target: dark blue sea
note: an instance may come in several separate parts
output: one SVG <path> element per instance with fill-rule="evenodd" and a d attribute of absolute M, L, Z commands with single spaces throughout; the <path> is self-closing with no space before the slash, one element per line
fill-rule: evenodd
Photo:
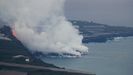
<path fill-rule="evenodd" d="M 66 68 L 79 70 L 89 72 L 94 73 L 98 75 L 133 75 L 133 37 L 128 37 L 124 38 L 116 38 L 115 40 L 106 42 L 107 43 L 90 43 L 85 45 L 89 47 L 89 51 L 88 55 L 83 56 L 80 58 L 43 58 L 44 61 L 50 63 L 54 64 L 61 67 L 65 67 Z"/>

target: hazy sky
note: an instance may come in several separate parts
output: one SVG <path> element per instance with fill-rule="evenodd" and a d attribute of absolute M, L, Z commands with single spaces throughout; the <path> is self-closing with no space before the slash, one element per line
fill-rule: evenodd
<path fill-rule="evenodd" d="M 133 0 L 66 0 L 65 9 L 65 13 L 67 18 L 72 19 L 85 20 L 90 21 L 90 20 L 100 23 L 108 24 L 113 25 L 131 26 L 133 27 Z"/>

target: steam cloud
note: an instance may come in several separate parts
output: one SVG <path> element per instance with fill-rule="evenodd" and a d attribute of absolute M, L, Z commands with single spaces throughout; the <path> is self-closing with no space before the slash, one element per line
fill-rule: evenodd
<path fill-rule="evenodd" d="M 79 31 L 75 28 L 74 28 L 70 22 L 68 22 L 64 16 L 63 11 L 64 4 L 65 0 L 0 0 L 0 18 L 9 24 L 9 25 L 16 33 L 16 37 L 28 48 L 33 52 L 41 52 L 45 54 L 50 53 L 57 53 L 61 55 L 65 54 L 63 53 L 71 54 L 76 56 L 80 56 L 84 53 L 88 52 L 88 48 L 82 44 L 82 42 L 83 36 L 79 35 Z"/>

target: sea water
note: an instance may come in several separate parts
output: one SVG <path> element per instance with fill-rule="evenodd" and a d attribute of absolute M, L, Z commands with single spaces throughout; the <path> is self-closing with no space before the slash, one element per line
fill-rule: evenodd
<path fill-rule="evenodd" d="M 125 38 L 121 38 L 113 41 L 109 41 L 105 43 L 93 43 L 85 44 L 89 47 L 89 51 L 88 55 L 83 56 L 79 58 L 43 58 L 44 61 L 49 63 L 54 64 L 57 66 L 63 67 L 66 68 L 78 70 L 94 73 L 98 75 L 133 75 L 133 37 L 129 37 Z"/>

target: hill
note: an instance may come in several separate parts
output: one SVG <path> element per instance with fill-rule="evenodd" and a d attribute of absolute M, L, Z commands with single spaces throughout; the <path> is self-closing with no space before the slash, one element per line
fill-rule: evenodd
<path fill-rule="evenodd" d="M 66 68 L 61 68 L 51 64 L 46 63 L 42 61 L 38 58 L 33 55 L 19 40 L 12 35 L 11 29 L 7 26 L 3 26 L 5 23 L 0 22 L 0 26 L 2 26 L 4 27 L 0 27 L 0 73 L 6 70 L 6 72 L 12 70 L 21 72 L 28 73 L 28 75 L 41 75 L 45 74 L 54 75 L 55 73 L 59 75 L 92 75 L 96 75 L 94 74 L 88 74 L 80 73 L 76 71 L 70 70 L 64 69 Z M 132 27 L 128 27 L 110 26 L 108 25 L 91 22 L 84 21 L 70 20 L 71 23 L 78 29 L 79 29 L 80 33 L 78 33 L 83 35 L 83 43 L 98 42 L 106 42 L 108 40 L 112 40 L 116 37 L 124 37 L 133 36 L 133 29 Z"/>
<path fill-rule="evenodd" d="M 54 65 L 46 63 L 41 60 L 33 55 L 29 51 L 23 44 L 12 35 L 11 29 L 7 26 L 2 26 L 4 27 L 0 28 L 0 75 L 12 75 L 10 74 L 17 75 L 46 75 L 44 74 L 49 75 L 56 75 L 54 74 L 63 75 L 96 75 L 94 74 L 88 73 L 79 71 L 71 70 L 63 68 L 58 67 Z"/>
<path fill-rule="evenodd" d="M 106 42 L 108 40 L 112 40 L 116 37 L 124 37 L 133 36 L 133 27 L 116 26 L 110 26 L 105 24 L 101 24 L 97 23 L 84 21 L 70 20 L 70 22 L 72 22 L 74 26 L 78 29 L 79 29 L 81 35 L 82 34 L 84 38 L 83 39 L 83 43 L 98 42 Z"/>
<path fill-rule="evenodd" d="M 18 40 L 13 36 L 10 28 L 6 26 L 4 26 L 4 27 L 0 29 L 0 39 L 1 37 L 0 42 L 0 61 L 9 62 L 17 63 L 24 64 L 39 65 L 50 67 L 56 67 L 56 66 L 42 62 L 40 59 L 38 59 L 32 55 L 26 47 Z M 14 57 L 17 56 L 22 56 L 22 54 L 25 58 L 26 56 L 30 61 L 31 62 L 27 62 L 23 60 L 23 57 L 22 60 L 15 59 Z"/>

